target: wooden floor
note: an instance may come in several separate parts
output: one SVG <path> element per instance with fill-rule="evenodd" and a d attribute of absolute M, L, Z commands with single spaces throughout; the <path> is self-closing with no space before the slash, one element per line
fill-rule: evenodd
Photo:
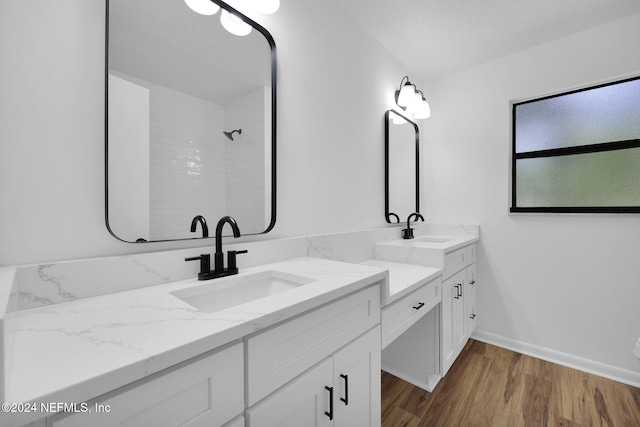
<path fill-rule="evenodd" d="M 471 339 L 448 373 L 440 382 L 433 393 L 428 393 L 385 372 L 382 373 L 382 427 L 413 426 L 442 426 L 451 427 L 474 426 L 530 426 L 534 427 L 547 426 L 578 427 L 604 426 L 611 427 L 640 427 L 640 389 L 520 354 Z"/>

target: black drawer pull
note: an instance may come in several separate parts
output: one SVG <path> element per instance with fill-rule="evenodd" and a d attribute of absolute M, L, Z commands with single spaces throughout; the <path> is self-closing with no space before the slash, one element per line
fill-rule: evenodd
<path fill-rule="evenodd" d="M 346 375 L 340 374 L 340 377 L 344 379 L 345 385 L 345 397 L 340 399 L 345 405 L 346 407 L 348 404 L 348 375 Z"/>
<path fill-rule="evenodd" d="M 471 285 L 475 284 L 475 280 L 473 280 L 469 282 Z"/>
<path fill-rule="evenodd" d="M 418 305 L 413 307 L 413 309 L 419 310 L 421 308 L 426 304 L 422 302 L 419 302 Z"/>
<path fill-rule="evenodd" d="M 325 390 L 329 391 L 329 412 L 325 411 L 325 415 L 327 415 L 330 420 L 333 420 L 333 387 L 331 387 L 325 386 Z"/>

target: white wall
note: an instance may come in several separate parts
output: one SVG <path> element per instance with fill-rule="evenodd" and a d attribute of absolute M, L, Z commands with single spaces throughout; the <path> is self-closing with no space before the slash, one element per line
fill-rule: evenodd
<path fill-rule="evenodd" d="M 109 73 L 108 79 L 109 89 L 108 100 L 110 121 L 108 127 L 108 134 L 111 142 L 109 146 L 109 162 L 118 163 L 117 174 L 110 174 L 109 195 L 110 211 L 122 213 L 119 215 L 109 215 L 109 228 L 120 237 L 129 241 L 135 241 L 139 238 L 149 239 L 150 189 L 149 166 L 150 162 L 149 89 L 133 83 Z"/>
<path fill-rule="evenodd" d="M 152 251 L 203 244 L 188 242 L 166 244 L 124 244 L 110 236 L 104 224 L 104 34 L 105 8 L 102 0 L 0 1 L 0 50 L 3 64 L 0 71 L 0 265 L 7 265 Z M 384 225 L 383 128 L 384 111 L 393 105 L 393 92 L 407 70 L 400 64 L 333 1 L 296 0 L 283 2 L 277 14 L 256 19 L 271 31 L 278 49 L 278 217 L 276 227 L 266 238 L 336 231 L 363 229 Z"/>
<path fill-rule="evenodd" d="M 481 239 L 478 262 L 479 292 L 479 336 L 549 358 L 640 382 L 640 361 L 632 355 L 632 348 L 640 332 L 640 217 L 636 215 L 509 215 L 510 198 L 509 185 L 510 174 L 511 118 L 510 101 L 530 98 L 640 73 L 640 57 L 637 46 L 640 35 L 640 14 L 425 83 L 425 89 L 434 115 L 424 124 L 425 149 L 424 192 L 428 221 L 438 223 L 480 223 Z"/>

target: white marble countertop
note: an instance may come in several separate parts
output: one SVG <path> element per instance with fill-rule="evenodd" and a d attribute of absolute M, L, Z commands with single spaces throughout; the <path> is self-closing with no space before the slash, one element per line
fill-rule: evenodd
<path fill-rule="evenodd" d="M 262 271 L 273 270 L 313 278 L 314 282 L 265 298 L 213 313 L 204 313 L 173 296 L 170 292 L 208 283 L 223 283 L 227 278 L 204 282 L 192 279 L 11 313 L 15 326 L 11 338 L 13 342 L 11 364 L 6 369 L 5 402 L 83 402 L 259 330 L 380 281 L 386 282 L 387 272 L 376 266 L 352 264 L 305 257 L 245 269 L 231 279 Z"/>
<path fill-rule="evenodd" d="M 413 239 L 400 239 L 379 243 L 376 245 L 385 246 L 414 247 L 419 248 L 440 250 L 446 253 L 451 252 L 463 247 L 479 241 L 479 235 L 465 234 L 463 235 L 425 235 L 417 236 Z"/>
<path fill-rule="evenodd" d="M 382 306 L 387 305 L 399 299 L 426 284 L 441 274 L 443 269 L 438 267 L 431 267 L 378 260 L 367 260 L 361 264 L 365 265 L 389 270 L 389 279 L 383 285 L 381 292 Z"/>

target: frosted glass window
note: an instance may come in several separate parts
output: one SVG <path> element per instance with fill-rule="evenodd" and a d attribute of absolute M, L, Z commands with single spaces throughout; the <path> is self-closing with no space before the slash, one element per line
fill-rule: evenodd
<path fill-rule="evenodd" d="M 631 149 L 575 155 L 522 159 L 517 161 L 517 187 L 519 207 L 555 206 L 569 207 L 577 206 L 640 206 L 640 147 Z"/>
<path fill-rule="evenodd" d="M 513 110 L 512 212 L 640 212 L 640 77 L 615 83 L 515 104 Z"/>

